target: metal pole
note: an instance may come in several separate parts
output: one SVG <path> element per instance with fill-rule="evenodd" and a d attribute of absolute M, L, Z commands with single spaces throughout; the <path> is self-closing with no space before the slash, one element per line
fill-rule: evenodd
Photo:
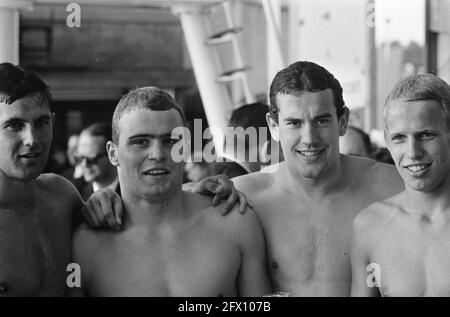
<path fill-rule="evenodd" d="M 280 0 L 262 0 L 263 7 L 266 19 L 268 25 L 267 30 L 267 43 L 268 61 L 267 65 L 268 69 L 268 74 L 267 72 L 269 86 L 276 73 L 284 67 L 285 67 L 284 59 L 282 50 L 281 29 L 281 4 Z"/>
<path fill-rule="evenodd" d="M 205 24 L 205 13 L 201 6 L 180 6 L 172 7 L 174 13 L 179 16 L 185 39 L 193 67 L 194 72 L 208 122 L 210 127 L 215 127 L 212 131 L 217 133 L 214 136 L 214 144 L 216 149 L 216 153 L 222 154 L 222 149 L 228 117 L 233 109 L 231 101 L 225 86 L 217 82 L 218 72 L 212 51 L 205 43 L 209 36 L 206 31 Z"/>
<path fill-rule="evenodd" d="M 0 0 L 0 62 L 10 62 L 14 64 L 19 64 L 19 40 L 20 36 L 19 29 L 19 10 L 22 8 L 31 8 L 31 3 L 27 1 L 14 0 Z"/>

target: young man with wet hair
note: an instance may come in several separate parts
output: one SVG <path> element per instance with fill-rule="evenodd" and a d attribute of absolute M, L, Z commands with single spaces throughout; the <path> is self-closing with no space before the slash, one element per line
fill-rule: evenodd
<path fill-rule="evenodd" d="M 339 154 L 339 136 L 345 135 L 349 113 L 342 96 L 342 89 L 338 80 L 324 68 L 314 63 L 301 61 L 291 65 L 277 73 L 270 87 L 270 111 L 267 117 L 273 139 L 280 142 L 285 159 L 273 173 L 258 172 L 232 179 L 237 188 L 247 194 L 254 204 L 256 213 L 261 222 L 267 243 L 269 273 L 275 291 L 289 292 L 291 296 L 349 296 L 351 287 L 350 245 L 353 219 L 358 212 L 375 201 L 381 200 L 401 191 L 402 184 L 393 166 L 377 163 L 373 160 Z"/>
<path fill-rule="evenodd" d="M 98 226 L 106 222 L 113 227 L 117 224 L 114 214 L 103 214 L 101 208 L 88 210 L 83 208 L 84 204 L 74 186 L 66 179 L 54 174 L 42 174 L 48 158 L 53 135 L 53 125 L 54 115 L 51 110 L 52 100 L 48 87 L 39 76 L 30 70 L 3 62 L 0 66 L 0 296 L 63 296 L 66 285 L 66 267 L 71 261 L 72 228 L 80 222 L 82 209 L 84 218 L 92 225 Z M 112 198 L 112 202 L 107 200 L 108 204 L 121 204 L 120 200 Z"/>
<path fill-rule="evenodd" d="M 443 80 L 431 74 L 420 74 L 408 77 L 397 84 L 387 98 L 383 112 L 385 124 L 385 140 L 405 187 L 401 193 L 371 205 L 361 212 L 354 221 L 354 228 L 352 254 L 352 296 L 450 296 L 450 103 L 450 86 Z"/>
<path fill-rule="evenodd" d="M 117 167 L 125 213 L 125 223 L 122 232 L 95 231 L 85 226 L 80 227 L 74 237 L 74 259 L 82 268 L 82 288 L 72 290 L 72 295 L 110 296 L 260 296 L 271 292 L 266 269 L 264 239 L 260 225 L 254 213 L 250 211 L 241 216 L 236 211 L 224 218 L 218 213 L 221 206 L 212 207 L 209 198 L 200 195 L 182 191 L 183 164 L 172 157 L 172 146 L 180 141 L 181 135 L 174 133 L 175 129 L 184 126 L 184 115 L 172 97 L 161 89 L 154 87 L 145 87 L 131 91 L 120 100 L 113 117 L 113 141 L 107 144 L 110 162 Z"/>
<path fill-rule="evenodd" d="M 92 226 L 118 228 L 121 223 L 121 201 L 119 197 L 106 192 L 101 193 L 89 201 L 86 208 L 77 190 L 67 179 L 54 174 L 42 174 L 48 158 L 53 135 L 53 125 L 54 115 L 51 110 L 52 100 L 48 87 L 38 75 L 32 71 L 9 63 L 0 63 L 0 296 L 63 296 L 66 289 L 66 267 L 71 262 L 72 230 L 84 219 Z M 220 197 L 227 196 L 231 190 L 223 180 L 220 185 L 223 190 Z M 211 188 L 205 184 L 199 184 L 200 188 Z"/>

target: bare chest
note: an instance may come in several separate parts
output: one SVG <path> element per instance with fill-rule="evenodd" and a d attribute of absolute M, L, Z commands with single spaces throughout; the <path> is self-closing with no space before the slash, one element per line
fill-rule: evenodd
<path fill-rule="evenodd" d="M 405 239 L 399 234 L 389 243 L 380 244 L 375 250 L 371 259 L 379 271 L 380 294 L 384 296 L 450 296 L 450 234 L 446 238 L 434 239 L 427 239 L 426 237 Z"/>
<path fill-rule="evenodd" d="M 71 252 L 70 223 L 65 224 L 56 217 L 50 217 L 54 214 L 48 210 L 41 217 L 49 217 L 44 221 L 21 216 L 9 211 L 2 210 L 0 217 L 0 296 L 41 296 L 62 295 L 65 287 L 65 269 L 70 259 Z"/>
<path fill-rule="evenodd" d="M 269 267 L 270 273 L 278 291 L 289 291 L 294 295 L 344 295 L 350 290 L 350 243 L 352 223 L 358 207 L 351 206 L 344 200 L 340 202 L 326 202 L 313 206 L 307 203 L 288 201 L 284 204 L 280 204 L 278 199 L 277 203 L 267 201 L 263 204 L 257 206 L 267 242 Z"/>
<path fill-rule="evenodd" d="M 239 250 L 236 245 L 218 237 L 200 234 L 161 240 L 150 237 L 133 237 L 129 239 L 119 237 L 106 249 L 99 254 L 93 267 L 89 284 L 89 295 L 100 296 L 236 296 L 236 281 L 238 276 L 241 258 Z"/>

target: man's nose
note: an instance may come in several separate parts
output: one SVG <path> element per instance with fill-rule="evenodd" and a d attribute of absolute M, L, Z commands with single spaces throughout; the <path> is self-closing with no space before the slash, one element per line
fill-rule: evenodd
<path fill-rule="evenodd" d="M 317 142 L 317 135 L 316 130 L 313 125 L 309 123 L 305 123 L 303 127 L 302 128 L 301 135 L 302 139 L 302 143 L 307 144 L 313 144 Z"/>
<path fill-rule="evenodd" d="M 421 143 L 414 138 L 412 136 L 408 141 L 408 152 L 407 154 L 409 159 L 415 159 L 419 158 L 423 155 L 423 151 L 421 147 Z"/>
<path fill-rule="evenodd" d="M 36 138 L 36 133 L 34 129 L 31 125 L 27 125 L 23 131 L 23 136 L 22 134 L 24 146 L 31 147 L 34 145 L 35 145 L 37 139 Z"/>
<path fill-rule="evenodd" d="M 161 161 L 166 159 L 167 157 L 163 144 L 162 144 L 161 140 L 156 140 L 154 141 L 153 141 L 151 146 L 150 147 L 148 155 L 148 158 L 151 160 Z"/>

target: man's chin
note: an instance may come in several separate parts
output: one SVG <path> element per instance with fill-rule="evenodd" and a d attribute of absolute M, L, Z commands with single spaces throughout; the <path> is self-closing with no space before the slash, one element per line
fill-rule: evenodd
<path fill-rule="evenodd" d="M 29 170 L 18 174 L 15 178 L 19 179 L 19 180 L 27 182 L 36 179 L 41 175 L 43 170 L 41 169 L 39 170 Z"/>
<path fill-rule="evenodd" d="M 415 191 L 426 193 L 428 193 L 432 192 L 438 188 L 443 183 L 437 180 L 427 179 L 423 179 L 419 180 L 415 179 L 416 180 L 407 179 L 405 182 L 408 187 Z"/>
<path fill-rule="evenodd" d="M 318 164 L 315 166 L 307 165 L 302 167 L 300 171 L 301 176 L 304 178 L 313 180 L 316 179 L 320 178 L 321 176 L 325 174 L 325 172 L 323 166 L 318 166 Z"/>

